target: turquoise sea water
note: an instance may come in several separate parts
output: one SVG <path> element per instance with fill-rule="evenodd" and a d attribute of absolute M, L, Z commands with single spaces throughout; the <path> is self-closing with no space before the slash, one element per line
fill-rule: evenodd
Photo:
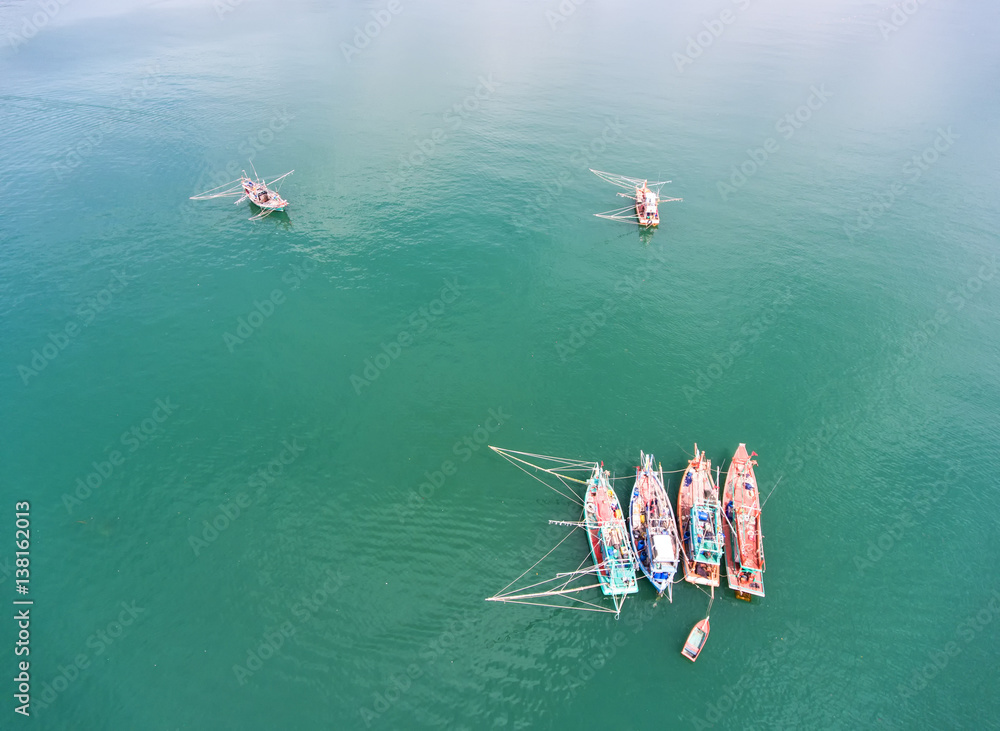
<path fill-rule="evenodd" d="M 997 728 L 1000 627 L 998 444 L 1000 433 L 1000 278 L 997 274 L 998 11 L 992 3 L 719 1 L 684 10 L 663 3 L 391 3 L 247 2 L 67 3 L 1 2 L 0 182 L 5 212 L 0 224 L 2 577 L 2 729 L 629 728 Z M 620 617 L 484 603 L 566 535 L 547 520 L 576 518 L 574 508 L 488 451 L 483 444 L 603 462 L 619 476 L 630 474 L 644 449 L 670 470 L 682 469 L 695 442 L 721 465 L 742 441 L 758 453 L 762 490 L 781 482 L 764 509 L 767 598 L 748 605 L 720 590 L 711 611 L 713 633 L 695 666 L 680 656 L 680 646 L 708 600 L 685 583 L 666 604 L 645 584 Z M 14 506 L 30 501 L 30 719 L 15 714 Z M 671 182 L 660 228 L 649 233 L 591 216 L 624 202 L 587 168 Z M 253 223 L 247 205 L 187 198 L 236 177 L 250 162 L 265 176 L 296 170 L 281 186 L 290 211 Z M 559 571 L 575 568 L 588 549 L 576 535 L 553 556 Z"/>

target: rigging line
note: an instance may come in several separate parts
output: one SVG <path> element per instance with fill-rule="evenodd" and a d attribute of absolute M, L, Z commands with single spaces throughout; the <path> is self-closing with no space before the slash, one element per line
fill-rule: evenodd
<path fill-rule="evenodd" d="M 564 493 L 557 488 L 551 485 L 527 470 L 523 466 L 511 461 L 512 464 L 533 479 L 538 481 L 549 489 L 569 500 L 583 507 L 583 502 L 567 484 L 566 486 L 570 490 L 571 496 Z M 563 476 L 553 472 L 549 472 L 561 480 Z M 531 464 L 526 462 L 525 464 Z"/>
<path fill-rule="evenodd" d="M 593 607 L 598 610 L 605 611 L 611 611 L 606 608 L 594 603 L 574 597 L 570 596 L 566 596 L 565 598 L 571 601 L 573 601 Z M 575 609 L 578 607 L 565 607 Z"/>
<path fill-rule="evenodd" d="M 490 445 L 490 449 L 496 452 L 504 455 L 511 454 L 516 454 L 529 457 L 533 457 L 548 460 L 582 468 L 590 469 L 593 465 L 593 461 L 566 458 L 537 454 L 502 448 Z"/>
<path fill-rule="evenodd" d="M 550 604 L 538 602 L 520 601 L 511 601 L 507 602 L 510 603 L 562 609 L 585 611 L 608 613 L 615 613 L 614 610 L 602 607 L 591 609 L 591 608 L 571 606 Z"/>
<path fill-rule="evenodd" d="M 499 601 L 509 597 L 522 596 L 519 592 L 525 592 L 526 590 L 544 586 L 563 578 L 563 573 L 556 576 L 544 579 L 538 582 L 524 586 L 510 592 L 506 593 L 501 592 L 490 598 Z M 587 575 L 592 572 L 581 572 L 578 576 L 570 578 L 570 581 Z M 552 589 L 547 589 L 543 593 L 548 594 L 555 593 L 559 593 Z M 575 591 L 573 590 L 563 590 L 566 591 Z"/>
<path fill-rule="evenodd" d="M 764 503 L 761 504 L 761 510 L 771 495 L 777 487 L 783 477 L 783 475 L 779 476 L 778 480 L 775 485 L 769 493 L 767 497 L 764 502 Z"/>
<path fill-rule="evenodd" d="M 709 595 L 709 592 L 705 589 L 703 585 L 699 584 L 693 584 L 694 586 L 703 592 L 707 595 Z M 714 586 L 713 588 L 712 586 L 713 590 L 714 592 Z"/>
<path fill-rule="evenodd" d="M 523 594 L 511 594 L 487 598 L 486 601 L 497 601 L 501 602 L 508 601 L 515 599 L 523 599 L 550 596 L 554 596 L 583 591 L 595 588 L 600 587 L 600 583 L 589 585 L 558 591 L 552 590 L 540 592 L 534 592 Z"/>
<path fill-rule="evenodd" d="M 574 528 L 558 543 L 546 554 L 528 569 L 502 589 L 496 594 L 498 595 L 508 588 L 529 572 L 545 559 L 549 555 L 554 551 L 578 529 Z"/>
<path fill-rule="evenodd" d="M 516 457 L 512 457 L 504 452 L 499 451 L 497 452 L 509 460 L 511 460 L 525 464 L 537 470 L 552 474 L 562 479 L 570 480 L 582 484 L 586 485 L 587 481 L 565 475 L 560 474 L 556 471 L 541 467 Z M 593 469 L 592 463 L 590 469 Z"/>
<path fill-rule="evenodd" d="M 240 182 L 243 178 L 236 178 L 231 181 L 224 183 L 204 192 L 209 193 L 220 188 L 234 184 Z"/>
<path fill-rule="evenodd" d="M 583 566 L 587 561 L 589 557 L 585 556 L 574 573 L 578 573 Z M 574 579 L 571 576 L 566 582 L 558 588 L 563 589 Z"/>

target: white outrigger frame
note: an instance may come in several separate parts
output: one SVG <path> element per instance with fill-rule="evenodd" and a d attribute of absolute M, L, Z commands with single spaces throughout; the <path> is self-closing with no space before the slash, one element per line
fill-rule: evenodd
<path fill-rule="evenodd" d="M 661 198 L 660 193 L 662 186 L 673 181 L 661 181 L 650 183 L 646 180 L 628 177 L 591 169 L 589 170 L 603 180 L 619 187 L 633 191 L 633 196 L 626 193 L 616 194 L 633 201 L 632 205 L 617 210 L 594 214 L 597 217 L 636 224 L 648 229 L 651 226 L 641 224 L 635 211 L 635 207 L 639 201 L 635 192 L 643 188 L 647 188 L 655 193 L 657 207 L 660 203 L 669 202 L 678 202 L 684 200 L 680 198 Z"/>
<path fill-rule="evenodd" d="M 588 577 L 597 577 L 598 566 L 594 565 L 589 550 L 575 571 L 556 573 L 553 577 L 524 586 L 518 586 L 512 589 L 523 577 L 536 568 L 580 528 L 586 528 L 583 514 L 584 500 L 573 488 L 570 483 L 588 484 L 586 480 L 573 476 L 575 472 L 586 477 L 592 474 L 598 463 L 591 461 L 575 460 L 504 449 L 490 445 L 491 449 L 527 474 L 558 494 L 581 507 L 581 519 L 577 521 L 549 520 L 549 524 L 572 527 L 571 531 L 541 558 L 506 586 L 485 601 L 531 605 L 554 608 L 609 613 L 619 616 L 627 594 L 609 595 L 614 605 L 613 609 L 573 595 L 580 592 L 601 588 L 600 582 L 581 585 L 577 583 Z M 559 486 L 554 485 L 525 468 L 527 467 L 555 478 Z M 543 601 L 553 597 L 561 597 L 571 603 L 559 604 Z M 547 462 L 549 467 L 536 464 L 528 459 Z M 592 562 L 589 567 L 583 568 L 587 562 Z"/>

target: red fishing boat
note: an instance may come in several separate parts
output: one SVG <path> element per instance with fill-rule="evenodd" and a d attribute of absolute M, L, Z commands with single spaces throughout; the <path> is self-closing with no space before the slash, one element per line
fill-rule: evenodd
<path fill-rule="evenodd" d="M 715 587 L 720 585 L 720 563 L 723 546 L 722 542 L 721 507 L 718 501 L 718 489 L 711 473 L 711 463 L 695 444 L 695 457 L 691 459 L 681 481 L 678 497 L 678 519 L 684 555 L 683 560 L 685 580 L 691 583 Z"/>
<path fill-rule="evenodd" d="M 724 518 L 723 525 L 728 584 L 739 598 L 750 601 L 751 595 L 764 597 L 763 574 L 765 567 L 760 520 L 761 509 L 758 486 L 753 468 L 756 462 L 752 457 L 757 456 L 755 452 L 748 455 L 745 444 L 740 443 L 729 466 L 723 493 Z"/>

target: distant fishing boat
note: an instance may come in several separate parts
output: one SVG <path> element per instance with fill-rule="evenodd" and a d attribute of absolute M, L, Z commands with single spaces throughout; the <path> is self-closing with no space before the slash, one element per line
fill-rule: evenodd
<path fill-rule="evenodd" d="M 678 514 L 680 531 L 685 554 L 683 558 L 685 580 L 691 583 L 716 587 L 720 585 L 720 564 L 723 541 L 720 505 L 718 501 L 718 489 L 711 476 L 711 463 L 695 444 L 695 457 L 690 460 L 682 479 L 678 497 Z"/>
<path fill-rule="evenodd" d="M 678 568 L 680 549 L 677 525 L 669 498 L 664 488 L 662 467 L 658 473 L 653 467 L 653 456 L 640 452 L 640 466 L 636 468 L 636 478 L 630 501 L 629 517 L 632 546 L 640 568 L 662 597 L 665 591 L 671 603 L 673 580 Z"/>
<path fill-rule="evenodd" d="M 594 468 L 587 485 L 584 506 L 584 518 L 594 563 L 603 593 L 613 597 L 621 597 L 638 591 L 634 558 L 627 538 L 628 534 L 620 502 L 609 481 L 609 473 L 599 463 Z"/>
<path fill-rule="evenodd" d="M 205 192 L 191 197 L 190 200 L 205 200 L 226 197 L 237 197 L 236 205 L 248 200 L 260 210 L 248 220 L 259 220 L 277 211 L 284 211 L 289 204 L 287 200 L 281 197 L 277 190 L 271 190 L 271 186 L 292 174 L 294 170 L 288 172 L 268 182 L 258 178 L 254 168 L 255 178 L 250 178 L 244 170 L 241 177 Z"/>
<path fill-rule="evenodd" d="M 739 597 L 749 602 L 751 595 L 764 597 L 763 574 L 765 568 L 760 521 L 761 508 L 758 487 L 753 468 L 756 463 L 752 458 L 757 453 L 747 454 L 745 444 L 740 443 L 730 464 L 723 492 L 725 547 L 728 585 Z"/>
<path fill-rule="evenodd" d="M 707 640 L 710 629 L 710 625 L 709 618 L 707 617 L 697 623 L 692 629 L 682 649 L 682 654 L 693 662 L 696 661 Z"/>
<path fill-rule="evenodd" d="M 645 228 L 651 228 L 659 225 L 660 219 L 658 209 L 658 203 L 681 201 L 681 198 L 660 198 L 660 188 L 671 181 L 665 181 L 649 183 L 647 180 L 632 178 L 590 169 L 593 173 L 603 180 L 631 191 L 632 194 L 618 193 L 619 196 L 632 200 L 633 204 L 617 210 L 594 215 L 606 219 L 636 223 Z"/>

